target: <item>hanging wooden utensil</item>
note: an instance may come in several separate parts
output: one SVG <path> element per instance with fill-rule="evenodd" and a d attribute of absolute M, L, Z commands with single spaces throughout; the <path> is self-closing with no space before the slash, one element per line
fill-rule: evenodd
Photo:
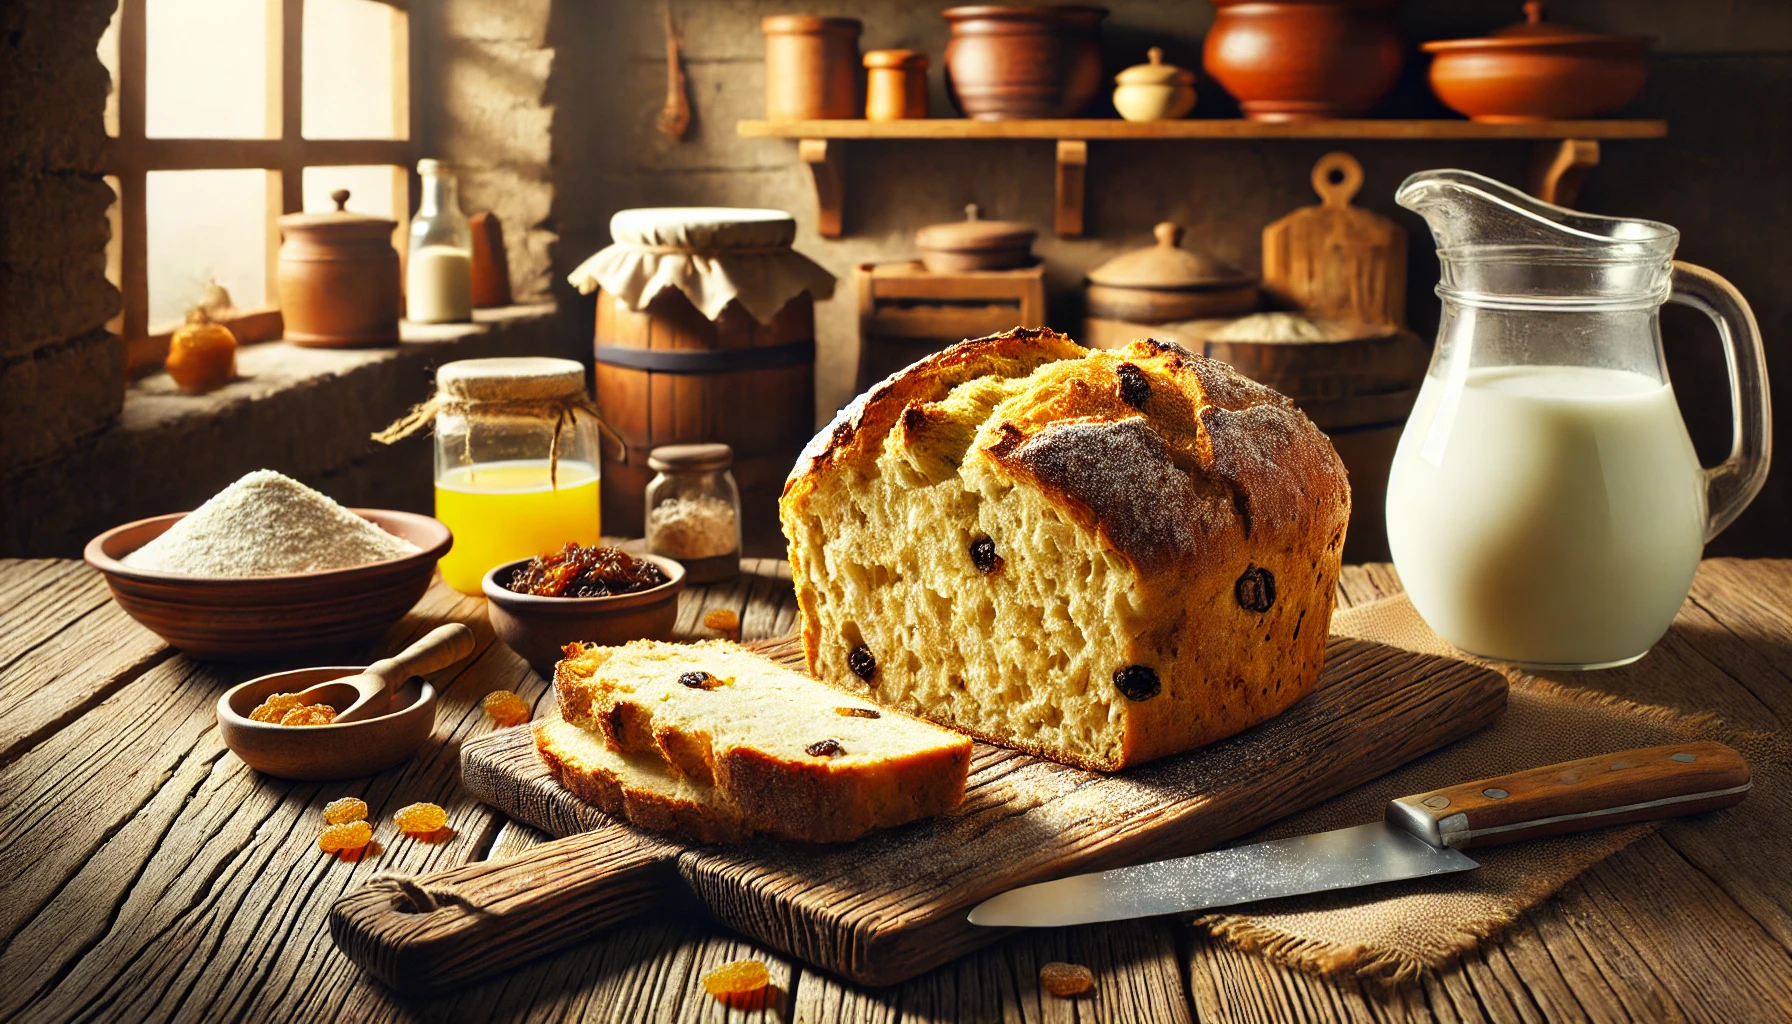
<path fill-rule="evenodd" d="M 674 28 L 670 2 L 665 9 L 665 28 L 667 55 L 667 97 L 656 123 L 659 131 L 674 141 L 682 140 L 690 126 L 692 114 L 686 91 L 686 80 L 680 58 L 678 40 Z"/>
<path fill-rule="evenodd" d="M 1364 180 L 1360 162 L 1345 152 L 1331 152 L 1322 157 L 1315 165 L 1310 178 L 1322 204 L 1299 209 L 1264 228 L 1262 239 L 1262 275 L 1264 288 L 1275 298 L 1313 316 L 1403 327 L 1407 247 L 1404 230 L 1391 220 L 1350 204 Z"/>

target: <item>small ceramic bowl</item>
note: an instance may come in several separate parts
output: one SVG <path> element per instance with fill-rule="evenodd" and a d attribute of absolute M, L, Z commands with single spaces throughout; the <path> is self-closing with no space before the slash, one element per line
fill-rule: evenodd
<path fill-rule="evenodd" d="M 433 685 L 418 676 L 409 679 L 393 698 L 390 713 L 360 722 L 319 726 L 288 726 L 252 721 L 248 715 L 271 694 L 296 692 L 314 685 L 362 672 L 365 666 L 331 666 L 274 673 L 234 686 L 219 698 L 215 711 L 221 735 L 229 749 L 253 769 L 278 778 L 305 781 L 327 781 L 360 777 L 379 772 L 409 757 L 432 733 L 438 696 Z"/>
<path fill-rule="evenodd" d="M 678 596 L 686 585 L 685 569 L 674 559 L 648 554 L 633 556 L 656 564 L 667 576 L 666 584 L 630 594 L 590 598 L 547 597 L 515 593 L 504 586 L 529 558 L 498 565 L 484 576 L 481 586 L 488 599 L 488 615 L 497 637 L 525 660 L 545 679 L 552 679 L 554 667 L 567 643 L 582 642 L 611 646 L 637 639 L 671 640 L 677 618 Z"/>
<path fill-rule="evenodd" d="M 419 600 L 428 587 L 437 561 L 449 550 L 453 538 L 447 527 L 431 517 L 398 511 L 355 509 L 350 510 L 421 549 L 418 554 L 352 568 L 292 575 L 240 578 L 210 578 L 132 568 L 119 561 L 170 528 L 187 513 L 160 516 L 119 526 L 96 537 L 85 547 L 85 561 L 104 575 L 115 600 L 129 615 L 189 656 L 206 660 L 244 662 L 269 661 L 328 650 L 351 650 L 372 644 Z"/>

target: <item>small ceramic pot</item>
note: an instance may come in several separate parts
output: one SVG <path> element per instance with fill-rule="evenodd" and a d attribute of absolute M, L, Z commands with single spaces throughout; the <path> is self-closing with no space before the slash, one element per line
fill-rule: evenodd
<path fill-rule="evenodd" d="M 766 118 L 772 120 L 855 119 L 861 115 L 859 84 L 860 60 L 857 47 L 862 25 L 857 19 L 800 15 L 776 15 L 761 19 L 766 46 L 765 76 L 766 90 Z"/>
<path fill-rule="evenodd" d="M 283 238 L 278 258 L 277 289 L 284 325 L 283 340 L 298 346 L 332 348 L 397 346 L 401 299 L 399 259 L 391 241 L 395 220 L 346 212 L 347 189 L 331 193 L 337 207 L 334 212 L 288 214 L 277 219 Z"/>
<path fill-rule="evenodd" d="M 1145 122 L 1181 118 L 1194 108 L 1196 97 L 1193 72 L 1163 62 L 1163 49 L 1153 46 L 1148 51 L 1148 63 L 1125 69 L 1117 75 L 1113 99 L 1116 110 L 1128 121 Z"/>
<path fill-rule="evenodd" d="M 1404 60 L 1395 0 L 1211 0 L 1218 12 L 1204 44 L 1203 68 L 1238 100 L 1245 115 L 1255 120 L 1278 122 L 1363 115 L 1394 87 Z"/>
<path fill-rule="evenodd" d="M 869 51 L 864 55 L 863 64 L 867 70 L 865 118 L 869 120 L 880 121 L 925 118 L 928 114 L 928 98 L 926 74 L 928 63 L 926 56 L 913 50 L 895 49 Z"/>
<path fill-rule="evenodd" d="M 1099 25 L 1108 12 L 1103 8 L 1079 6 L 970 6 L 950 8 L 941 13 L 952 29 L 945 56 L 948 91 L 961 114 L 976 119 L 1065 118 L 1077 115 L 1098 92 L 1102 79 Z"/>
<path fill-rule="evenodd" d="M 499 639 L 528 662 L 539 675 L 550 680 L 566 645 L 577 642 L 613 646 L 637 639 L 672 640 L 677 619 L 678 597 L 686 585 L 686 569 L 673 559 L 647 554 L 632 556 L 655 564 L 666 574 L 668 582 L 648 590 L 606 597 L 550 597 L 515 593 L 503 585 L 530 559 L 521 559 L 499 565 L 486 573 L 481 585 L 488 602 L 488 616 Z"/>
<path fill-rule="evenodd" d="M 1596 34 L 1542 21 L 1543 5 L 1535 0 L 1524 5 L 1527 21 L 1479 38 L 1425 42 L 1423 49 L 1435 55 L 1428 75 L 1434 92 L 1446 106 L 1477 121 L 1495 123 L 1587 118 L 1608 114 L 1624 106 L 1640 93 L 1647 79 L 1646 53 L 1651 37 Z"/>
<path fill-rule="evenodd" d="M 1019 222 L 982 220 L 976 203 L 966 206 L 966 220 L 925 226 L 916 232 L 916 241 L 925 270 L 937 274 L 1006 270 L 1030 265 L 1035 261 L 1030 248 L 1038 232 L 1030 225 Z"/>

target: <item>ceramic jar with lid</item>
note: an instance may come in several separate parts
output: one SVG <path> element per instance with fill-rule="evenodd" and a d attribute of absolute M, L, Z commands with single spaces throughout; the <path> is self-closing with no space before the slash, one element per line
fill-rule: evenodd
<path fill-rule="evenodd" d="M 924 54 L 908 49 L 871 50 L 864 54 L 863 63 L 867 71 L 865 116 L 868 120 L 881 121 L 924 118 L 928 115 L 927 69 L 928 61 Z"/>
<path fill-rule="evenodd" d="M 1597 34 L 1543 20 L 1544 6 L 1539 0 L 1524 3 L 1525 21 L 1493 32 L 1488 37 L 1426 42 L 1422 49 L 1435 55 L 1429 72 L 1432 88 L 1442 103 L 1474 120 L 1493 123 L 1586 118 L 1607 114 L 1627 104 L 1641 92 L 1647 77 L 1646 50 L 1653 40 L 1647 36 Z"/>
<path fill-rule="evenodd" d="M 1034 261 L 1030 248 L 1037 234 L 1036 229 L 1022 222 L 983 220 L 976 204 L 966 206 L 966 220 L 925 226 L 916 232 L 916 241 L 925 269 L 933 273 L 954 273 L 1012 269 L 1031 265 Z"/>
<path fill-rule="evenodd" d="M 331 212 L 286 214 L 277 220 L 283 239 L 278 258 L 277 288 L 284 324 L 284 340 L 299 346 L 333 348 L 375 347 L 397 344 L 401 302 L 399 258 L 391 243 L 396 221 L 347 211 L 348 190 L 337 190 L 330 195 L 337 208 Z"/>
<path fill-rule="evenodd" d="M 860 59 L 858 50 L 861 22 L 851 18 L 802 15 L 776 15 L 763 18 L 761 25 L 765 40 L 766 117 L 770 120 L 857 119 L 862 113 L 859 89 Z"/>
<path fill-rule="evenodd" d="M 1117 74 L 1113 102 L 1120 115 L 1128 121 L 1145 122 L 1181 118 L 1192 110 L 1196 101 L 1193 72 L 1164 62 L 1162 48 L 1152 47 L 1147 51 L 1148 63 L 1130 67 Z"/>
<path fill-rule="evenodd" d="M 730 445 L 715 443 L 660 446 L 651 451 L 647 466 L 656 473 L 644 491 L 646 536 L 649 553 L 675 559 L 685 567 L 688 582 L 700 584 L 731 578 L 739 573 L 741 540 L 741 507 L 738 487 L 732 474 L 733 452 Z"/>
<path fill-rule="evenodd" d="M 1154 227 L 1155 245 L 1117 256 L 1087 273 L 1086 310 L 1089 321 L 1114 321 L 1146 325 L 1242 315 L 1256 308 L 1259 289 L 1255 278 L 1207 254 L 1182 248 L 1183 228 L 1172 222 L 1162 222 Z M 1101 348 L 1097 337 L 1085 337 L 1084 342 Z M 1098 336 L 1104 333 L 1091 327 L 1088 333 Z"/>

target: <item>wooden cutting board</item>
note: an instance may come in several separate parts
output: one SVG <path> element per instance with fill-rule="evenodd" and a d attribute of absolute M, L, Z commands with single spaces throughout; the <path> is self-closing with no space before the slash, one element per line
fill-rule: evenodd
<path fill-rule="evenodd" d="M 871 986 L 900 982 L 1001 938 L 1007 930 L 978 928 L 964 920 L 970 906 L 1022 883 L 1206 850 L 1346 790 L 1490 724 L 1505 708 L 1505 678 L 1472 664 L 1334 636 L 1317 691 L 1268 723 L 1210 747 L 1108 776 L 978 743 L 965 800 L 957 812 L 828 847 L 767 840 L 735 847 L 705 846 L 633 828 L 571 797 L 547 775 L 526 727 L 498 731 L 462 747 L 462 781 L 472 793 L 514 818 L 562 837 L 507 861 L 472 863 L 398 884 L 377 880 L 339 900 L 330 913 L 336 945 L 364 969 L 400 991 L 432 994 L 486 977 L 642 913 L 693 910 L 818 967 Z M 753 645 L 788 664 L 802 663 L 795 640 Z"/>
<path fill-rule="evenodd" d="M 1360 163 L 1346 152 L 1331 152 L 1319 159 L 1310 178 L 1322 204 L 1298 209 L 1265 228 L 1262 237 L 1262 285 L 1273 297 L 1311 316 L 1403 327 L 1405 310 L 1406 238 L 1404 230 L 1392 220 L 1350 204 L 1364 181 Z"/>

